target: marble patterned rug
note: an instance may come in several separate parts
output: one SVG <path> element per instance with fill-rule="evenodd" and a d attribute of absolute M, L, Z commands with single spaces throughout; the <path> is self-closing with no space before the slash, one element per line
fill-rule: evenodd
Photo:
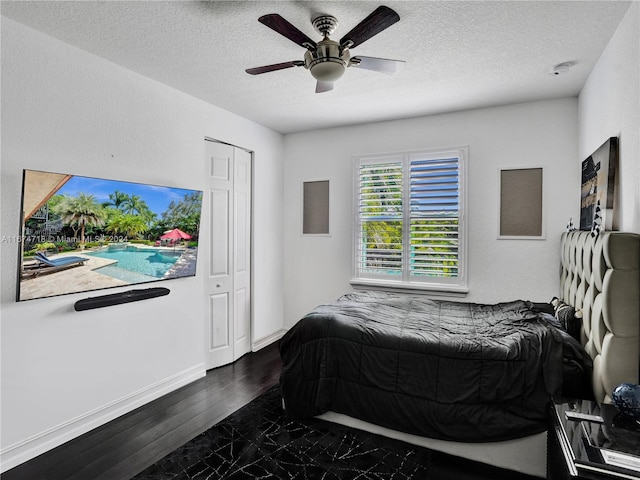
<path fill-rule="evenodd" d="M 327 480 L 340 479 L 427 479 L 432 455 L 430 450 L 410 445 L 399 441 L 316 419 L 289 420 L 282 409 L 278 385 L 267 392 L 136 476 L 134 480 L 201 479 L 285 479 L 296 480 L 319 479 Z"/>

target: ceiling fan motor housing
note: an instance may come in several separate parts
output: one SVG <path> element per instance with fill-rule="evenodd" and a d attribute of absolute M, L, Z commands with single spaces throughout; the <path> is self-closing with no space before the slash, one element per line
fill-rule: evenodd
<path fill-rule="evenodd" d="M 349 64 L 350 56 L 348 49 L 343 50 L 338 42 L 326 38 L 317 43 L 315 51 L 308 50 L 305 54 L 305 68 L 307 68 L 315 79 L 324 82 L 333 82 L 340 78 L 344 73 L 346 68 Z"/>
<path fill-rule="evenodd" d="M 316 16 L 312 19 L 312 23 L 316 31 L 325 37 L 330 36 L 335 30 L 338 24 L 337 18 L 331 15 L 321 14 Z"/>

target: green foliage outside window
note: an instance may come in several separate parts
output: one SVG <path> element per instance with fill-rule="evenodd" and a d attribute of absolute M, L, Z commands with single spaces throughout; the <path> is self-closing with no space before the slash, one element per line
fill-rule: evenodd
<path fill-rule="evenodd" d="M 418 205 L 411 205 L 409 225 L 411 229 L 409 236 L 410 249 L 403 248 L 403 223 L 402 173 L 398 163 L 389 165 L 370 165 L 361 167 L 360 174 L 359 208 L 360 227 L 359 269 L 367 273 L 391 275 L 402 275 L 404 252 L 409 251 L 409 272 L 411 276 L 434 277 L 456 277 L 458 273 L 458 214 L 457 209 L 446 211 L 430 211 Z"/>

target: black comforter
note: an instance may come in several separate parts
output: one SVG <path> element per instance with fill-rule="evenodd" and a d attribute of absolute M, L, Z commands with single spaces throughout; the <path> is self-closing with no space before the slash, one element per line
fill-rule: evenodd
<path fill-rule="evenodd" d="M 439 439 L 473 442 L 505 440 L 543 431 L 546 427 L 546 409 L 551 395 L 559 395 L 562 385 L 562 339 L 556 330 L 545 322 L 523 301 L 486 305 L 435 300 L 375 292 L 356 292 L 341 297 L 336 303 L 319 307 L 299 321 L 280 341 L 283 368 L 280 381 L 283 398 L 288 415 L 297 418 L 317 415 L 330 410 L 393 429 Z"/>

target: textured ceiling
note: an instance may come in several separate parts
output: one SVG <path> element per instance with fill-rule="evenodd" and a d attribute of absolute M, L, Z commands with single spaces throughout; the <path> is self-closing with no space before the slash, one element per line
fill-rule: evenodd
<path fill-rule="evenodd" d="M 310 23 L 315 13 L 327 13 L 338 17 L 339 24 L 332 38 L 337 40 L 377 7 L 380 2 L 352 1 L 49 1 L 1 1 L 2 15 L 189 94 L 284 133 L 542 99 L 577 95 L 631 2 L 598 1 L 388 1 L 383 3 L 397 11 L 401 21 L 354 49 L 352 54 L 406 60 L 404 68 L 394 76 L 352 68 L 337 83 L 333 91 L 315 95 L 315 81 L 305 68 L 293 68 L 251 77 L 244 69 L 303 58 L 304 49 L 258 22 L 258 16 L 277 12 L 313 39 L 321 40 Z M 567 61 L 575 64 L 567 74 L 554 76 L 547 73 L 553 65 Z"/>

